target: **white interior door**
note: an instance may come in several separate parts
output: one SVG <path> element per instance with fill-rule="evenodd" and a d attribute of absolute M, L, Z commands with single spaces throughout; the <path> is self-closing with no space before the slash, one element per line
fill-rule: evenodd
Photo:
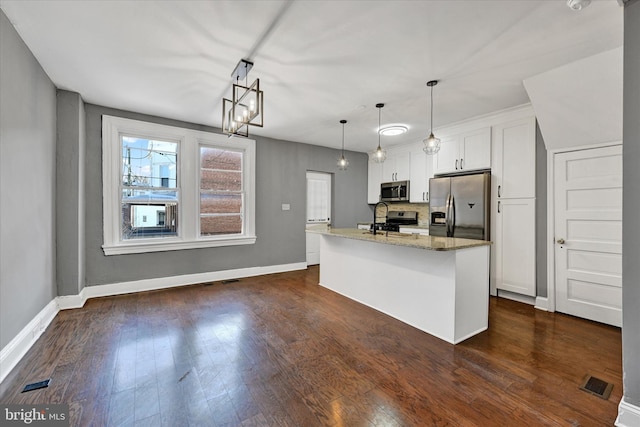
<path fill-rule="evenodd" d="M 313 172 L 307 172 L 307 215 L 306 228 L 310 227 L 327 226 L 331 220 L 331 174 L 327 173 Z M 306 232 L 306 257 L 307 265 L 315 265 L 320 263 L 320 235 Z"/>
<path fill-rule="evenodd" d="M 554 156 L 554 189 L 555 217 L 554 221 L 555 245 L 556 310 L 561 312 L 621 327 L 622 310 L 622 147 L 618 146 L 559 153 Z"/>

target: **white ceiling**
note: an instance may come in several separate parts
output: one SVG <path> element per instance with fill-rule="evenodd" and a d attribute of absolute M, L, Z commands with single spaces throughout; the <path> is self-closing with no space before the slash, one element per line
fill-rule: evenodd
<path fill-rule="evenodd" d="M 265 128 L 251 128 L 251 134 L 338 148 L 341 143 L 341 119 L 347 119 L 345 147 L 356 151 L 372 151 L 377 144 L 378 112 L 374 104 L 383 101 L 382 124 L 403 123 L 411 129 L 399 137 L 382 137 L 382 147 L 422 140 L 429 132 L 428 80 L 442 80 L 434 89 L 434 128 L 480 115 L 529 102 L 522 80 L 571 62 L 622 46 L 623 38 L 623 10 L 615 0 L 596 0 L 580 13 L 569 9 L 564 0 L 430 1 L 187 1 L 44 1 L 0 0 L 0 6 L 57 87 L 77 92 L 90 103 L 220 127 L 223 96 L 230 97 L 231 74 L 240 59 L 251 59 L 255 64 L 248 78 L 258 78 L 265 93 Z"/>

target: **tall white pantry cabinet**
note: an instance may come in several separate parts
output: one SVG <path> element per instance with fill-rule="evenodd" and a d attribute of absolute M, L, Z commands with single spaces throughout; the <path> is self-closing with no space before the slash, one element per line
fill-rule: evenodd
<path fill-rule="evenodd" d="M 536 295 L 535 196 L 535 180 L 536 138 L 535 117 L 529 117 L 494 126 L 492 130 L 492 213 L 495 217 L 495 229 L 492 233 L 493 240 L 492 257 L 494 261 L 495 285 L 497 292 L 506 291 L 532 297 Z"/>

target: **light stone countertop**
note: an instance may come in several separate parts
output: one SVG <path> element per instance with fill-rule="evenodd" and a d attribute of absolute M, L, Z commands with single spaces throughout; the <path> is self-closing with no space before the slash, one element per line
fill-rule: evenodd
<path fill-rule="evenodd" d="M 359 229 L 344 228 L 338 229 L 331 228 L 327 229 L 317 229 L 309 228 L 308 232 L 337 237 L 374 242 L 384 244 L 410 247 L 427 250 L 442 251 L 447 251 L 456 250 L 488 245 L 493 244 L 489 241 L 477 240 L 458 238 L 452 238 L 436 236 L 427 236 L 415 234 L 407 234 L 391 232 L 379 232 L 375 235 L 367 231 Z"/>

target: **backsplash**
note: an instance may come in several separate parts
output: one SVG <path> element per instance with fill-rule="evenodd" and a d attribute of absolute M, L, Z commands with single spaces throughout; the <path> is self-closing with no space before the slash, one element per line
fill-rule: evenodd
<path fill-rule="evenodd" d="M 428 226 L 429 222 L 429 204 L 425 204 L 423 203 L 417 204 L 398 202 L 393 202 L 388 204 L 390 211 L 416 211 L 418 214 L 418 224 L 424 226 Z M 386 209 L 383 205 L 379 205 L 376 212 L 376 216 L 379 218 L 378 221 L 382 221 L 385 215 Z"/>

